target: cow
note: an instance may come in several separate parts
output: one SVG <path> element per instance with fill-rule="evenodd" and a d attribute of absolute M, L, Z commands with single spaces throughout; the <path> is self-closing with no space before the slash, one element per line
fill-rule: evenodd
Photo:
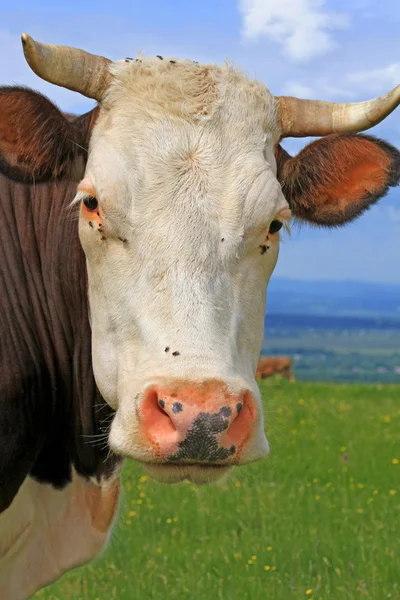
<path fill-rule="evenodd" d="M 0 87 L 0 206 L 2 227 L 0 265 L 0 598 L 17 600 L 26 598 L 73 567 L 92 559 L 105 547 L 117 512 L 121 461 L 128 456 L 142 465 L 154 479 L 168 483 L 189 480 L 196 484 L 218 482 L 231 469 L 264 458 L 268 453 L 260 395 L 255 376 L 262 340 L 267 285 L 278 258 L 280 231 L 292 218 L 331 229 L 353 221 L 400 181 L 400 152 L 388 143 L 361 133 L 384 119 L 400 103 L 400 89 L 364 103 L 340 104 L 275 96 L 261 83 L 251 80 L 228 63 L 219 66 L 160 56 L 129 58 L 114 62 L 78 49 L 40 43 L 23 33 L 22 44 L 26 60 L 38 77 L 98 101 L 92 110 L 81 116 L 64 115 L 47 97 L 24 87 Z M 288 137 L 318 137 L 293 158 L 281 147 L 281 139 Z"/>
<path fill-rule="evenodd" d="M 291 382 L 295 381 L 293 370 L 293 363 L 290 357 L 281 356 L 279 357 L 260 357 L 257 367 L 256 374 L 256 380 L 264 379 L 275 375 L 279 375 Z"/>

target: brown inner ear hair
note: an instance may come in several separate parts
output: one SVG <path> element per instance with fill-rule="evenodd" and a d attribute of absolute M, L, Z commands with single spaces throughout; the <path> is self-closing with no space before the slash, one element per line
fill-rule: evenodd
<path fill-rule="evenodd" d="M 387 193 L 389 187 L 397 185 L 400 179 L 400 154 L 398 150 L 386 142 L 370 136 L 358 134 L 332 134 L 308 144 L 296 157 L 292 157 L 279 145 L 274 149 L 277 163 L 277 177 L 294 216 L 307 222 L 326 227 L 337 227 L 355 219 Z"/>
<path fill-rule="evenodd" d="M 91 130 L 99 113 L 97 107 L 82 116 L 65 115 L 44 95 L 24 87 L 0 87 L 0 171 L 7 177 L 23 183 L 39 182 L 64 178 L 77 178 L 77 168 L 81 171 L 86 159 Z"/>

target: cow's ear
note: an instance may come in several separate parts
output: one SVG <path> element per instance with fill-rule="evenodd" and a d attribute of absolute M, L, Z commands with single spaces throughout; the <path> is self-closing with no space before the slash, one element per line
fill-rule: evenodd
<path fill-rule="evenodd" d="M 70 115 L 66 117 L 51 101 L 41 94 L 25 88 L 17 87 L 0 87 L 0 170 L 4 175 L 17 181 L 26 183 L 47 181 L 55 179 L 68 178 L 78 180 L 82 177 L 85 165 L 90 132 L 97 115 L 97 108 L 80 117 L 74 118 Z"/>
<path fill-rule="evenodd" d="M 354 134 L 332 134 L 310 143 L 293 159 L 284 149 L 278 146 L 276 152 L 278 176 L 282 189 L 294 216 L 304 221 L 321 226 L 334 227 L 343 225 L 355 219 L 385 194 L 391 186 L 398 185 L 400 178 L 400 152 L 388 143 L 370 136 Z"/>

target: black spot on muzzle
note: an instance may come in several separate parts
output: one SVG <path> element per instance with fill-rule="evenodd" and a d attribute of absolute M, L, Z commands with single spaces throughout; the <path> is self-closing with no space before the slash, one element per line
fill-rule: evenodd
<path fill-rule="evenodd" d="M 180 413 L 183 409 L 183 407 L 181 403 L 179 402 L 175 402 L 172 406 L 172 411 L 175 415 L 176 414 Z"/>
<path fill-rule="evenodd" d="M 189 460 L 213 462 L 222 461 L 226 460 L 236 452 L 236 447 L 233 445 L 229 448 L 220 447 L 216 435 L 226 430 L 229 425 L 229 417 L 232 411 L 227 407 L 223 407 L 219 413 L 200 413 L 194 422 L 185 439 L 179 443 L 179 448 L 176 453 L 168 457 L 168 462 L 174 462 L 184 460 Z"/>

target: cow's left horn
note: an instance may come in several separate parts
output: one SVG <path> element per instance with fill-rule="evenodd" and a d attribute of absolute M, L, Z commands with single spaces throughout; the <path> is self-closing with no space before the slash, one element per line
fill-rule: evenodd
<path fill-rule="evenodd" d="M 24 33 L 21 37 L 25 58 L 33 71 L 41 78 L 56 85 L 78 92 L 87 97 L 101 101 L 102 97 L 110 82 L 112 76 L 109 69 L 111 63 L 109 59 L 91 54 L 82 50 L 65 46 L 51 45 L 38 42 L 32 39 L 28 34 Z"/>
<path fill-rule="evenodd" d="M 287 96 L 277 96 L 277 109 L 280 126 L 282 133 L 282 137 L 293 137 L 322 136 L 333 133 L 360 132 L 371 128 L 387 117 L 400 103 L 400 84 L 393 90 L 382 96 L 367 101 L 355 103 L 339 103 L 314 100 L 305 100 Z"/>

